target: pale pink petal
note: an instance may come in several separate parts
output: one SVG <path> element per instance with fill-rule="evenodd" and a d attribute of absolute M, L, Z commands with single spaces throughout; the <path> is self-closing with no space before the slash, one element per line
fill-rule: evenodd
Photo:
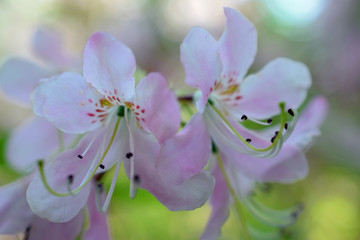
<path fill-rule="evenodd" d="M 84 240 L 96 240 L 100 239 L 102 240 L 106 240 L 110 239 L 109 231 L 106 217 L 107 217 L 106 213 L 100 213 L 97 208 L 95 194 L 95 184 L 93 184 L 93 188 L 90 194 L 87 205 L 87 209 L 89 217 L 89 227 L 85 233 L 83 237 Z"/>
<path fill-rule="evenodd" d="M 80 211 L 75 217 L 68 221 L 63 223 L 57 223 L 51 222 L 41 218 L 37 217 L 30 227 L 29 234 L 29 240 L 50 240 L 48 239 L 55 240 L 76 239 L 79 235 L 83 226 L 84 222 L 84 211 Z"/>
<path fill-rule="evenodd" d="M 14 100 L 18 101 L 23 104 L 30 105 L 30 94 L 32 90 L 36 87 L 40 79 L 50 76 L 53 72 L 48 69 L 39 66 L 27 60 L 22 59 L 18 58 L 10 58 L 3 64 L 0 70 L 0 86 L 2 91 L 7 95 Z"/>
<path fill-rule="evenodd" d="M 30 178 L 23 178 L 11 184 L 1 187 L 0 190 L 0 234 L 15 234 L 23 232 L 32 222 L 36 217 L 29 207 L 29 206 L 26 200 L 26 190 L 30 180 Z"/>
<path fill-rule="evenodd" d="M 321 125 L 324 121 L 327 115 L 329 108 L 328 101 L 323 97 L 319 96 L 312 99 L 307 105 L 303 111 L 299 113 L 299 118 L 296 125 L 294 130 L 289 138 L 285 143 L 290 143 L 297 146 L 301 149 L 305 151 L 313 142 L 314 138 L 320 135 L 320 131 L 319 129 Z M 261 132 L 265 137 L 270 138 L 275 134 L 273 133 L 279 129 L 279 125 L 275 125 Z"/>
<path fill-rule="evenodd" d="M 304 178 L 308 172 L 308 166 L 306 158 L 302 150 L 293 145 L 285 143 L 279 153 L 274 158 L 258 158 L 240 153 L 226 147 L 222 146 L 221 150 L 226 157 L 232 164 L 239 171 L 246 176 L 257 181 L 264 182 L 272 182 L 291 183 Z"/>
<path fill-rule="evenodd" d="M 135 58 L 131 50 L 125 45 L 119 41 L 113 36 L 107 33 L 97 32 L 90 37 L 86 45 L 84 52 L 84 62 L 83 73 L 86 80 L 90 83 L 101 93 L 106 96 L 109 100 L 113 99 L 113 101 L 119 104 L 125 101 L 131 101 L 133 97 L 135 86 L 135 80 L 133 76 L 136 66 Z"/>
<path fill-rule="evenodd" d="M 71 69 L 79 71 L 80 69 L 79 62 L 69 55 L 65 53 L 64 46 L 61 34 L 53 29 L 42 27 L 38 28 L 34 35 L 32 43 L 33 50 L 35 54 L 44 60 L 47 64 L 51 64 L 54 68 L 59 69 L 69 70 Z"/>
<path fill-rule="evenodd" d="M 45 159 L 49 157 L 51 153 L 54 153 L 60 149 L 59 141 L 57 129 L 51 123 L 44 119 L 37 117 L 33 117 L 28 119 L 21 125 L 13 130 L 10 134 L 7 144 L 7 150 L 6 152 L 8 161 L 12 167 L 21 172 L 29 172 L 36 166 L 36 162 L 40 159 Z M 63 134 L 64 145 L 67 146 L 73 138 L 74 136 L 70 134 Z"/>
<path fill-rule="evenodd" d="M 214 180 L 210 173 L 204 171 L 197 174 L 183 182 L 182 184 L 175 186 L 163 181 L 156 168 L 156 157 L 161 147 L 151 134 L 149 134 L 134 126 L 132 130 L 134 137 L 135 146 L 134 159 L 135 166 L 134 169 L 135 175 L 139 176 L 139 186 L 147 190 L 152 194 L 171 211 L 190 210 L 197 208 L 204 204 L 209 197 L 214 187 Z M 125 158 L 124 163 L 127 173 L 129 173 L 129 160 Z M 128 145 L 127 149 L 130 153 L 130 148 Z"/>
<path fill-rule="evenodd" d="M 64 152 L 60 154 L 50 163 L 45 163 L 44 173 L 49 185 L 56 191 L 59 193 L 68 193 L 67 186 L 68 178 L 71 174 L 73 177 L 73 182 L 70 189 L 74 189 L 78 187 L 84 178 L 90 167 L 92 162 L 95 157 L 99 147 L 101 138 L 97 137 L 95 133 L 91 134 L 88 134 L 83 138 L 75 149 Z M 90 183 L 86 185 L 74 196 L 59 197 L 52 194 L 45 188 L 39 174 L 37 174 L 32 182 L 31 182 L 27 191 L 27 199 L 32 210 L 41 217 L 54 222 L 64 222 L 68 221 L 77 215 L 87 202 L 91 187 Z M 94 138 L 93 145 L 82 158 L 78 158 L 79 154 L 83 153 L 88 146 Z"/>
<path fill-rule="evenodd" d="M 210 138 L 201 114 L 197 112 L 191 119 L 185 127 L 173 137 L 164 143 L 159 154 L 157 166 L 160 173 L 164 181 L 168 183 L 177 185 L 182 183 L 203 170 L 209 159 L 211 151 L 211 143 Z"/>
<path fill-rule="evenodd" d="M 185 81 L 187 85 L 197 88 L 203 93 L 196 103 L 198 110 L 202 112 L 210 94 L 213 90 L 220 75 L 221 65 L 218 50 L 218 45 L 215 39 L 205 30 L 199 27 L 196 27 L 190 30 L 190 31 L 182 43 L 180 49 L 180 53 L 181 61 L 184 67 L 186 75 Z"/>
<path fill-rule="evenodd" d="M 150 73 L 137 84 L 135 104 L 133 107 L 133 111 L 136 116 L 136 118 L 142 127 L 153 134 L 160 143 L 174 135 L 180 127 L 180 111 L 176 96 L 168 87 L 167 81 L 163 76 L 158 73 Z"/>
<path fill-rule="evenodd" d="M 94 88 L 89 85 L 81 75 L 73 73 L 63 73 L 63 74 L 47 79 L 34 90 L 31 96 L 33 104 L 34 111 L 38 116 L 43 117 L 53 123 L 56 127 L 65 132 L 78 134 L 93 130 L 101 126 L 103 122 L 106 118 L 109 110 L 107 106 L 102 104 L 102 96 Z"/>
<path fill-rule="evenodd" d="M 210 199 L 210 203 L 212 207 L 211 215 L 207 223 L 207 225 L 200 239 L 203 240 L 214 240 L 218 238 L 220 234 L 222 226 L 227 220 L 229 215 L 229 211 L 230 195 L 227 187 L 226 182 L 218 166 L 214 169 L 213 173 L 216 183 L 212 195 Z"/>
<path fill-rule="evenodd" d="M 240 93 L 242 97 L 237 103 L 236 112 L 232 112 L 239 117 L 243 114 L 259 119 L 264 119 L 280 113 L 279 102 L 286 102 L 286 108 L 291 108 L 296 109 L 299 107 L 306 97 L 308 89 L 311 84 L 311 77 L 308 68 L 302 63 L 284 58 L 278 58 L 268 63 L 260 72 L 251 75 L 246 78 L 241 86 L 241 91 Z"/>
<path fill-rule="evenodd" d="M 329 105 L 325 98 L 319 96 L 314 98 L 300 115 L 298 122 L 293 132 L 288 141 L 295 144 L 301 148 L 306 149 L 313 141 L 315 137 L 320 135 L 319 127 L 324 121 L 327 115 L 329 109 Z"/>
<path fill-rule="evenodd" d="M 256 54 L 257 48 L 257 33 L 255 28 L 251 22 L 250 22 L 243 16 L 237 11 L 231 8 L 225 7 L 224 11 L 226 18 L 226 25 L 225 30 L 219 41 L 219 51 L 221 59 L 223 65 L 222 74 L 222 79 L 226 80 L 229 78 L 234 77 L 241 80 L 247 72 L 249 68 L 253 62 Z"/>

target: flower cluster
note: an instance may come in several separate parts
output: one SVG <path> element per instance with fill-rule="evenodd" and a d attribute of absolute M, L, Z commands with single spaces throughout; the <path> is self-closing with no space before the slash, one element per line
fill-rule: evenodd
<path fill-rule="evenodd" d="M 135 79 L 136 63 L 134 55 L 128 47 L 108 33 L 98 32 L 90 36 L 84 50 L 82 74 L 74 72 L 65 72 L 52 76 L 65 68 L 79 70 L 77 60 L 62 53 L 59 41 L 52 35 L 44 34 L 38 37 L 37 52 L 55 66 L 51 69 L 43 69 L 21 59 L 11 59 L 6 62 L 0 72 L 0 83 L 3 90 L 10 96 L 25 102 L 31 101 L 35 116 L 13 132 L 8 143 L 8 160 L 17 170 L 27 173 L 27 176 L 10 185 L 0 188 L 0 233 L 9 234 L 24 233 L 28 239 L 109 239 L 105 214 L 109 206 L 122 162 L 130 183 L 129 194 L 132 199 L 138 188 L 146 189 L 171 211 L 190 210 L 200 207 L 208 200 L 212 206 L 212 213 L 201 239 L 217 239 L 222 226 L 228 217 L 230 204 L 234 204 L 241 220 L 244 237 L 250 239 L 259 232 L 245 221 L 247 212 L 263 223 L 280 228 L 293 223 L 303 206 L 296 206 L 283 210 L 273 210 L 252 198 L 257 183 L 275 182 L 290 183 L 303 178 L 307 175 L 308 167 L 304 152 L 319 134 L 319 128 L 327 112 L 327 102 L 320 96 L 311 101 L 301 115 L 297 111 L 305 99 L 311 83 L 310 72 L 304 64 L 285 58 L 279 58 L 272 61 L 257 73 L 246 75 L 255 57 L 257 46 L 257 33 L 253 25 L 234 9 L 224 8 L 226 19 L 226 28 L 218 42 L 203 28 L 195 27 L 189 32 L 180 47 L 181 60 L 186 74 L 185 84 L 198 89 L 193 96 L 178 96 L 170 90 L 166 78 L 159 73 L 150 73 L 136 83 Z M 109 173 L 114 168 L 112 182 L 107 192 L 101 182 L 102 175 Z M 187 119 L 182 118 L 180 103 L 191 111 L 192 116 Z"/>

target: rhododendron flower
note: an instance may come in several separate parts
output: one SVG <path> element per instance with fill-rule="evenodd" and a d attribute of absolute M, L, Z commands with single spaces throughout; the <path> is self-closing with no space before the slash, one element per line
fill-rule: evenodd
<path fill-rule="evenodd" d="M 90 190 L 87 184 L 94 175 L 106 171 L 116 164 L 114 176 L 108 195 L 101 209 L 105 211 L 111 198 L 122 159 L 128 162 L 127 169 L 130 180 L 130 194 L 132 198 L 138 186 L 147 189 L 171 210 L 179 210 L 192 209 L 201 205 L 205 202 L 213 187 L 213 179 L 208 173 L 198 172 L 190 179 L 184 179 L 178 188 L 169 185 L 160 179 L 155 168 L 157 157 L 161 144 L 181 133 L 177 133 L 180 123 L 180 112 L 176 97 L 168 88 L 166 79 L 158 73 L 151 73 L 142 79 L 135 88 L 135 80 L 133 75 L 136 67 L 135 59 L 130 49 L 109 34 L 98 32 L 91 36 L 85 48 L 84 55 L 84 77 L 78 74 L 68 72 L 48 79 L 44 79 L 42 84 L 37 87 L 32 94 L 34 112 L 54 123 L 56 127 L 65 132 L 74 134 L 87 133 L 76 148 L 58 155 L 51 164 L 47 164 L 44 169 L 40 163 L 40 172 L 29 186 L 27 196 L 31 209 L 40 216 L 59 222 L 67 221 L 76 215 L 85 203 Z M 59 204 L 58 211 L 53 210 L 54 204 Z"/>
<path fill-rule="evenodd" d="M 266 164 L 252 165 L 244 170 L 250 176 L 258 180 L 271 180 L 282 177 L 274 172 L 268 170 L 279 164 L 274 157 L 279 153 L 283 144 L 293 131 L 298 117 L 296 110 L 305 98 L 308 89 L 311 84 L 310 73 L 304 64 L 283 58 L 276 59 L 265 66 L 259 73 L 250 75 L 244 79 L 246 73 L 254 58 L 256 51 L 256 31 L 252 24 L 236 11 L 230 8 L 224 8 L 226 19 L 226 29 L 218 42 L 206 31 L 199 27 L 194 27 L 188 34 L 180 47 L 181 58 L 186 74 L 186 83 L 201 90 L 195 94 L 197 98 L 196 105 L 201 114 L 199 123 L 204 124 L 212 139 L 223 153 L 231 149 L 239 153 L 267 159 Z M 192 169 L 192 172 L 201 171 L 208 161 L 183 160 L 180 165 L 170 158 L 163 158 L 159 160 L 158 167 L 163 174 L 164 180 L 176 184 L 185 177 L 187 171 L 178 171 L 178 175 L 170 175 L 165 172 L 175 172 L 169 169 Z M 249 121 L 254 123 L 269 126 L 273 123 L 271 117 L 280 113 L 280 124 L 267 139 L 252 138 L 253 132 L 243 126 L 240 122 Z M 298 167 L 300 163 L 293 161 L 294 165 L 287 167 L 293 170 L 292 174 L 302 176 L 304 167 Z M 289 117 L 293 120 L 286 122 Z M 291 178 L 294 176 L 283 176 Z"/>
<path fill-rule="evenodd" d="M 78 213 L 75 217 L 68 221 L 63 223 L 55 223 L 39 217 L 32 212 L 26 200 L 26 190 L 31 179 L 31 177 L 27 177 L 0 188 L 0 234 L 12 234 L 24 233 L 24 238 L 29 240 L 56 239 L 60 240 L 67 239 L 75 239 L 80 236 L 85 240 L 100 239 L 110 239 L 106 219 L 106 215 L 101 214 L 97 211 L 94 186 L 86 205 L 85 209 Z M 84 220 L 86 216 L 88 219 Z"/>
<path fill-rule="evenodd" d="M 39 28 L 36 32 L 32 44 L 33 52 L 45 62 L 46 66 L 39 65 L 28 60 L 15 57 L 5 61 L 0 70 L 0 86 L 2 90 L 9 98 L 26 107 L 31 107 L 30 94 L 38 84 L 40 79 L 50 76 L 63 69 L 70 69 L 77 68 L 78 64 L 75 58 L 65 53 L 61 39 L 60 34 L 52 30 L 45 28 Z M 17 170 L 21 172 L 30 172 L 37 165 L 34 165 L 35 160 L 48 158 L 50 155 L 63 150 L 72 144 L 73 136 L 69 134 L 64 134 L 60 132 L 48 121 L 34 116 L 32 116 L 27 119 L 18 127 L 11 132 L 7 144 L 6 154 L 9 164 Z"/>
<path fill-rule="evenodd" d="M 299 213 L 302 209 L 301 205 L 284 210 L 278 210 L 270 209 L 252 198 L 252 194 L 255 182 L 271 182 L 290 183 L 305 177 L 308 171 L 306 158 L 303 152 L 309 148 L 315 139 L 320 133 L 319 128 L 327 115 L 328 107 L 327 101 L 321 97 L 315 97 L 301 115 L 292 135 L 284 144 L 282 149 L 277 156 L 271 159 L 257 158 L 236 152 L 230 148 L 222 146 L 219 153 L 215 153 L 218 161 L 214 163 L 214 168 L 213 173 L 216 179 L 216 184 L 210 200 L 212 207 L 212 212 L 206 228 L 201 238 L 205 240 L 215 239 L 219 236 L 221 227 L 228 218 L 229 204 L 240 201 L 252 215 L 262 222 L 268 225 L 281 228 L 294 223 Z M 249 169 L 271 164 L 271 166 L 265 168 L 267 172 L 258 172 L 258 176 L 249 175 Z M 260 135 L 253 134 L 252 137 L 259 140 L 266 139 L 272 131 L 267 130 Z M 300 169 L 295 169 L 296 165 Z"/>
<path fill-rule="evenodd" d="M 230 8 L 224 8 L 226 19 L 226 28 L 218 42 L 206 31 L 199 27 L 192 28 L 181 45 L 181 60 L 184 66 L 186 74 L 185 80 L 188 85 L 199 89 L 196 104 L 198 110 L 202 112 L 212 138 L 221 138 L 226 139 L 236 133 L 242 144 L 228 144 L 236 150 L 243 153 L 260 157 L 272 157 L 281 149 L 281 145 L 290 134 L 296 122 L 296 110 L 306 97 L 307 91 L 311 84 L 311 78 L 307 67 L 303 64 L 289 59 L 281 58 L 276 59 L 267 64 L 260 72 L 244 77 L 255 57 L 257 46 L 257 33 L 253 25 L 238 12 Z M 238 125 L 235 121 L 251 121 L 268 126 L 272 121 L 271 117 L 281 113 L 282 125 L 278 130 L 278 136 L 270 137 L 268 146 L 261 147 L 251 139 L 247 139 L 232 129 L 233 133 L 229 135 L 213 133 L 218 129 L 213 125 L 220 124 L 227 125 L 228 129 Z M 295 116 L 294 120 L 288 124 L 285 132 L 286 109 L 289 110 L 290 115 Z M 229 120 L 234 120 L 230 125 Z"/>

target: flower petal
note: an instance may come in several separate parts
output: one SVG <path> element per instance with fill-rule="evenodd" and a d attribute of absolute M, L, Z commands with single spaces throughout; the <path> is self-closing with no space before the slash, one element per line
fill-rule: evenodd
<path fill-rule="evenodd" d="M 164 181 L 168 183 L 177 185 L 182 183 L 203 170 L 209 159 L 211 151 L 211 144 L 210 137 L 208 133 L 201 114 L 197 112 L 191 119 L 185 127 L 172 138 L 166 141 L 162 146 L 158 159 L 157 167 Z"/>
<path fill-rule="evenodd" d="M 103 98 L 95 89 L 89 85 L 81 75 L 73 73 L 63 73 L 63 74 L 47 79 L 34 90 L 31 96 L 33 103 L 34 113 L 41 117 L 44 117 L 55 125 L 56 127 L 65 132 L 78 134 L 93 130 L 102 125 L 102 121 L 108 108 L 99 101 Z"/>
<path fill-rule="evenodd" d="M 0 234 L 15 234 L 19 233 L 24 232 L 27 227 L 31 225 L 32 221 L 37 217 L 31 210 L 26 200 L 26 190 L 31 178 L 23 178 L 11 184 L 1 187 L 0 190 Z"/>
<path fill-rule="evenodd" d="M 136 66 L 135 57 L 130 49 L 110 34 L 101 32 L 97 32 L 90 37 L 86 45 L 84 52 L 84 66 L 83 71 L 85 79 L 95 87 L 99 92 L 118 103 L 122 103 L 125 101 L 131 101 L 133 97 L 135 85 L 135 80 L 133 76 L 135 71 Z"/>
<path fill-rule="evenodd" d="M 308 89 L 311 84 L 311 77 L 308 68 L 302 63 L 284 58 L 278 58 L 268 63 L 259 73 L 250 75 L 246 78 L 241 86 L 241 92 L 242 98 L 237 103 L 236 111 L 232 113 L 240 118 L 243 113 L 257 119 L 263 119 L 268 118 L 279 113 L 279 102 L 285 102 L 287 108 L 297 109 L 305 99 Z"/>
<path fill-rule="evenodd" d="M 305 149 L 312 143 L 314 138 L 320 134 L 319 127 L 324 121 L 328 112 L 329 107 L 328 103 L 325 98 L 318 96 L 312 100 L 301 114 L 299 118 L 298 122 L 292 134 L 287 141 L 297 145 L 300 149 Z"/>
<path fill-rule="evenodd" d="M 76 216 L 86 203 L 91 189 L 91 184 L 87 184 L 74 196 L 59 197 L 52 194 L 45 188 L 39 173 L 36 174 L 27 191 L 27 199 L 32 210 L 39 216 L 54 222 L 66 222 Z M 50 163 L 45 163 L 44 173 L 48 183 L 53 189 L 59 193 L 68 193 L 67 183 L 69 175 L 73 175 L 73 182 L 70 187 L 74 189 L 78 187 L 84 178 L 90 166 L 98 151 L 98 147 L 90 148 L 81 160 L 77 156 L 87 148 L 96 135 L 94 133 L 90 133 L 83 138 L 75 149 L 64 152 L 60 154 Z M 93 146 L 99 146 L 100 137 L 96 137 L 93 143 Z"/>
<path fill-rule="evenodd" d="M 42 28 L 38 28 L 34 35 L 32 43 L 33 50 L 36 55 L 43 59 L 46 63 L 51 64 L 57 69 L 64 69 L 68 70 L 73 69 L 79 71 L 80 67 L 79 66 L 79 62 L 72 57 L 66 54 L 63 47 L 63 42 L 60 33 L 52 29 L 44 27 L 40 27 Z"/>
<path fill-rule="evenodd" d="M 136 88 L 136 98 L 133 111 L 142 127 L 146 130 L 154 134 L 160 143 L 174 135 L 177 131 L 180 125 L 180 111 L 176 96 L 168 87 L 167 81 L 163 76 L 158 73 L 150 73 L 139 82 Z"/>
<path fill-rule="evenodd" d="M 163 181 L 156 168 L 156 157 L 160 151 L 160 146 L 153 136 L 139 129 L 135 126 L 133 126 L 132 131 L 134 138 L 135 145 L 134 162 L 134 168 L 135 174 L 139 177 L 140 181 L 139 186 L 147 190 L 151 193 L 163 204 L 172 211 L 191 210 L 203 205 L 209 197 L 214 187 L 214 180 L 210 173 L 203 171 L 186 180 L 181 184 L 176 186 L 170 185 L 167 182 Z M 125 159 L 123 163 L 128 174 L 129 172 L 129 160 Z M 126 149 L 130 149 L 129 145 Z"/>
<path fill-rule="evenodd" d="M 220 234 L 221 228 L 228 218 L 229 214 L 229 209 L 230 195 L 227 187 L 226 182 L 218 166 L 213 170 L 213 175 L 216 181 L 215 185 L 210 201 L 212 208 L 211 215 L 207 223 L 207 225 L 200 239 L 203 240 L 214 240 L 218 238 Z"/>
<path fill-rule="evenodd" d="M 7 144 L 7 159 L 11 166 L 12 166 L 17 170 L 21 172 L 31 172 L 39 159 L 45 159 L 49 157 L 51 153 L 55 153 L 60 148 L 57 129 L 51 123 L 44 119 L 37 117 L 33 117 L 24 122 L 24 123 L 11 132 Z M 65 145 L 68 145 L 74 136 L 70 134 L 64 134 L 64 141 Z"/>
<path fill-rule="evenodd" d="M 40 79 L 50 76 L 53 72 L 48 69 L 46 69 L 35 64 L 29 61 L 19 58 L 10 58 L 3 64 L 0 70 L 0 86 L 3 91 L 10 97 L 15 100 L 23 104 L 30 106 L 29 98 L 31 91 L 35 88 L 38 83 Z"/>
<path fill-rule="evenodd" d="M 204 108 L 208 98 L 220 76 L 221 65 L 218 53 L 218 45 L 215 39 L 205 30 L 199 27 L 194 27 L 187 35 L 181 45 L 180 50 L 181 61 L 184 67 L 186 75 L 185 81 L 187 85 L 197 88 L 203 93 L 196 103 L 198 110 L 202 112 Z"/>
<path fill-rule="evenodd" d="M 246 176 L 260 182 L 272 182 L 291 183 L 304 178 L 308 172 L 308 166 L 306 158 L 302 150 L 295 146 L 294 145 L 285 143 L 279 153 L 274 158 L 258 158 L 237 152 L 225 146 L 221 146 L 221 151 L 237 170 Z"/>
<path fill-rule="evenodd" d="M 249 68 L 253 62 L 256 54 L 257 48 L 257 33 L 255 28 L 251 22 L 250 22 L 243 16 L 237 11 L 231 8 L 225 7 L 224 11 L 226 18 L 226 27 L 224 32 L 219 41 L 219 52 L 223 67 L 221 75 L 223 80 L 227 79 L 234 75 L 237 79 L 241 80 L 247 72 Z"/>
<path fill-rule="evenodd" d="M 38 217 L 35 220 L 32 224 L 30 230 L 29 240 L 47 240 L 49 239 L 54 240 L 75 239 L 80 233 L 83 226 L 84 220 L 84 214 L 82 211 L 75 216 L 75 217 L 68 221 L 63 223 L 54 223 Z"/>

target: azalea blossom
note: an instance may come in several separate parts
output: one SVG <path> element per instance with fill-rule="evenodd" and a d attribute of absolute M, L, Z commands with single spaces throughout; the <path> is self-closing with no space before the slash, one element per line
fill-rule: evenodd
<path fill-rule="evenodd" d="M 0 234 L 7 234 L 11 235 L 23 233 L 25 239 L 33 240 L 52 239 L 74 239 L 81 236 L 81 239 L 87 240 L 98 239 L 110 239 L 107 226 L 106 215 L 99 213 L 96 205 L 95 190 L 96 186 L 92 184 L 91 196 L 89 197 L 84 209 L 78 213 L 75 217 L 68 221 L 63 223 L 55 223 L 39 217 L 31 210 L 26 200 L 26 192 L 28 185 L 31 180 L 31 177 L 27 177 L 19 179 L 15 182 L 0 188 Z"/>
<path fill-rule="evenodd" d="M 199 112 L 199 122 L 205 126 L 211 138 L 222 152 L 226 152 L 228 148 L 243 154 L 261 158 L 270 158 L 266 164 L 257 165 L 247 169 L 247 174 L 256 179 L 261 180 L 261 173 L 266 171 L 274 165 L 274 158 L 279 152 L 283 144 L 293 131 L 298 117 L 296 110 L 305 98 L 311 83 L 311 79 L 308 69 L 304 64 L 284 58 L 275 59 L 264 67 L 259 73 L 250 75 L 244 78 L 246 72 L 253 61 L 256 52 L 257 36 L 255 27 L 238 12 L 230 8 L 224 8 L 226 19 L 226 29 L 218 42 L 206 31 L 199 27 L 192 28 L 181 45 L 180 52 L 186 75 L 186 83 L 201 90 L 195 93 L 196 105 Z M 241 122 L 249 121 L 261 125 L 270 126 L 272 122 L 272 117 L 280 113 L 280 125 L 266 141 L 252 138 L 252 131 L 244 127 Z M 158 167 L 163 174 L 163 179 L 177 185 L 179 180 L 183 179 L 185 171 L 178 171 L 179 175 L 170 175 L 165 172 L 175 172 L 169 169 L 179 169 L 179 165 L 170 158 L 163 158 L 159 160 Z M 206 166 L 208 160 L 196 161 L 189 159 L 190 161 L 183 160 L 182 166 L 193 170 L 193 173 L 200 171 Z"/>
<path fill-rule="evenodd" d="M 32 51 L 47 65 L 40 65 L 29 60 L 17 57 L 8 58 L 1 67 L 0 72 L 0 85 L 1 89 L 9 99 L 26 107 L 31 107 L 30 94 L 38 84 L 41 78 L 49 77 L 63 69 L 77 69 L 78 61 L 73 57 L 65 53 L 65 52 L 60 34 L 47 28 L 42 27 L 37 30 L 32 41 Z M 20 172 L 29 173 L 37 166 L 33 164 L 39 159 L 47 159 L 50 155 L 63 150 L 73 144 L 74 140 L 74 135 L 68 134 L 64 134 L 56 129 L 49 121 L 35 116 L 31 116 L 22 122 L 20 126 L 11 131 L 7 144 L 6 155 L 8 163 L 15 169 Z"/>
<path fill-rule="evenodd" d="M 40 216 L 56 222 L 64 222 L 72 218 L 79 212 L 86 202 L 90 191 L 89 182 L 96 174 L 104 172 L 116 165 L 113 180 L 106 201 L 98 208 L 105 212 L 112 196 L 122 159 L 124 161 L 130 180 L 130 196 L 134 197 L 137 187 L 142 187 L 150 191 L 166 206 L 172 210 L 186 210 L 201 206 L 208 198 L 212 190 L 214 183 L 213 177 L 208 173 L 197 171 L 193 178 L 184 180 L 176 187 L 169 185 L 160 178 L 156 168 L 157 159 L 161 144 L 183 133 L 183 131 L 177 133 L 180 123 L 180 112 L 176 97 L 168 88 L 166 79 L 158 73 L 151 73 L 142 79 L 135 88 L 134 74 L 136 65 L 134 56 L 129 48 L 117 40 L 110 34 L 99 32 L 90 37 L 84 51 L 84 77 L 78 74 L 67 72 L 42 81 L 32 94 L 33 107 L 36 114 L 49 120 L 58 128 L 67 133 L 80 134 L 87 133 L 75 148 L 58 155 L 51 164 L 39 163 L 40 171 L 29 185 L 27 196 L 31 209 Z M 57 210 L 53 208 L 54 204 L 58 206 Z"/>
<path fill-rule="evenodd" d="M 215 153 L 217 160 L 213 164 L 213 174 L 216 179 L 216 184 L 210 200 L 212 207 L 212 212 L 205 230 L 201 238 L 205 240 L 216 239 L 220 234 L 221 227 L 227 220 L 229 213 L 229 205 L 233 202 L 236 206 L 240 202 L 245 206 L 248 211 L 260 221 L 268 225 L 281 228 L 294 223 L 303 207 L 301 204 L 284 210 L 277 210 L 271 209 L 263 205 L 252 198 L 253 191 L 256 182 L 268 182 L 291 183 L 303 178 L 307 175 L 308 171 L 307 161 L 304 152 L 313 144 L 314 140 L 320 133 L 319 128 L 327 115 L 328 107 L 327 101 L 322 97 L 315 97 L 308 105 L 301 115 L 293 133 L 285 143 L 278 155 L 270 159 L 262 158 L 258 158 L 240 153 L 228 147 L 224 144 L 219 146 L 219 152 Z M 258 141 L 263 141 L 272 134 L 272 130 L 267 130 L 259 134 L 254 133 L 250 136 Z M 263 169 L 258 167 L 266 165 Z M 253 171 L 249 169 L 260 169 Z M 249 227 L 246 228 L 250 231 Z"/>
<path fill-rule="evenodd" d="M 256 30 L 252 24 L 238 12 L 230 8 L 224 8 L 226 19 L 226 29 L 217 42 L 208 32 L 199 27 L 193 28 L 185 38 L 180 48 L 181 60 L 184 66 L 186 75 L 185 83 L 200 90 L 194 94 L 198 111 L 199 122 L 207 131 L 217 152 L 216 157 L 223 170 L 218 167 L 214 168 L 213 173 L 216 179 L 216 185 L 211 199 L 214 209 L 202 239 L 212 239 L 218 236 L 220 228 L 227 218 L 227 207 L 230 200 L 228 185 L 232 183 L 235 190 L 230 191 L 235 198 L 241 192 L 247 197 L 251 191 L 254 182 L 278 182 L 289 183 L 302 178 L 306 176 L 308 170 L 306 160 L 303 153 L 304 146 L 296 145 L 289 139 L 295 128 L 298 117 L 297 109 L 305 99 L 307 91 L 311 84 L 310 72 L 304 64 L 285 58 L 279 58 L 272 61 L 256 74 L 245 75 L 253 61 L 256 53 L 257 43 L 257 35 Z M 191 168 L 193 173 L 202 170 L 209 161 L 184 161 L 180 164 L 169 158 L 160 158 L 158 165 L 163 178 L 175 185 L 181 180 L 187 177 L 186 171 L 179 171 L 177 176 L 166 174 L 166 170 L 174 168 L 186 170 Z M 267 134 L 247 128 L 243 123 L 247 121 L 252 124 L 267 126 Z M 260 214 L 256 206 L 247 198 L 240 198 L 243 204 Z M 288 223 L 294 220 L 289 216 L 299 209 L 291 210 L 285 217 Z M 280 123 L 275 125 L 273 117 L 280 114 Z M 306 139 L 306 133 L 302 135 L 298 134 L 298 139 Z M 310 129 L 316 129 L 318 125 L 314 124 Z"/>
<path fill-rule="evenodd" d="M 217 122 L 221 122 L 231 128 L 232 124 L 227 123 L 227 118 L 243 122 L 248 120 L 265 125 L 271 124 L 273 115 L 281 114 L 284 121 L 287 108 L 290 114 L 296 118 L 296 110 L 306 97 L 307 91 L 311 84 L 310 72 L 304 64 L 285 58 L 278 58 L 267 64 L 260 72 L 244 77 L 253 61 L 256 53 L 257 45 L 257 35 L 256 30 L 252 24 L 238 12 L 230 8 L 224 8 L 226 19 L 226 29 L 217 42 L 207 31 L 199 27 L 192 28 L 181 45 L 180 51 L 181 55 L 181 60 L 185 68 L 186 76 L 185 80 L 188 85 L 199 89 L 196 105 L 198 109 L 203 115 L 213 139 L 214 126 Z M 260 157 L 272 157 L 281 148 L 281 144 L 289 135 L 294 126 L 295 121 L 291 121 L 285 133 L 283 128 L 278 129 L 279 133 L 270 143 L 268 147 L 262 148 L 257 147 L 257 143 L 251 139 L 247 139 L 237 134 L 243 143 L 234 148 L 238 151 Z M 224 139 L 230 136 L 222 135 Z"/>

